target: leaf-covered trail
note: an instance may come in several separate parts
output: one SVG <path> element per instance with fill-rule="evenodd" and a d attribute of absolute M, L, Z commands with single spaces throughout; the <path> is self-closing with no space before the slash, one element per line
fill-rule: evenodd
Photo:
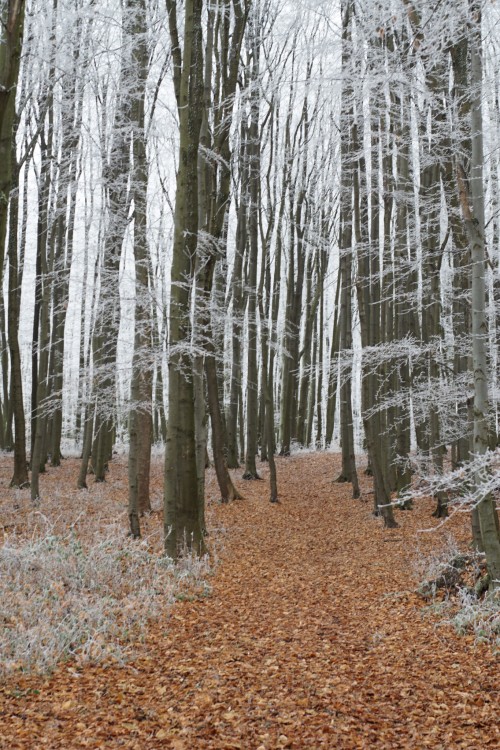
<path fill-rule="evenodd" d="M 80 671 L 63 665 L 50 679 L 25 678 L 16 693 L 11 684 L 1 700 L 0 747 L 5 748 L 172 748 L 176 750 L 292 748 L 432 748 L 477 750 L 500 747 L 500 683 L 498 659 L 489 648 L 475 646 L 471 638 L 460 638 L 447 626 L 439 627 L 414 594 L 415 582 L 412 566 L 417 544 L 425 552 L 438 545 L 446 532 L 419 535 L 418 530 L 430 525 L 430 505 L 397 515 L 402 527 L 387 532 L 371 515 L 371 495 L 363 502 L 349 500 L 349 487 L 332 483 L 338 459 L 330 454 L 309 454 L 278 461 L 281 504 L 273 506 L 267 502 L 267 482 L 240 483 L 247 500 L 216 509 L 212 520 L 226 529 L 210 598 L 177 603 L 167 621 L 155 625 L 136 660 L 124 667 L 87 667 Z M 465 520 L 463 516 L 451 523 L 459 538 Z"/>

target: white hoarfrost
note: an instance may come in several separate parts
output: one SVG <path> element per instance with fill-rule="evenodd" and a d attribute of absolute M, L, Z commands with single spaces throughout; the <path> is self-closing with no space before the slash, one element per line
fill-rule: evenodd
<path fill-rule="evenodd" d="M 26 539 L 16 535 L 7 536 L 0 548 L 0 668 L 4 673 L 16 670 L 29 671 L 47 671 L 63 658 L 75 659 L 77 663 L 110 659 L 124 660 L 135 642 L 143 638 L 148 621 L 166 613 L 176 598 L 207 594 L 208 586 L 205 579 L 208 573 L 207 560 L 193 562 L 188 558 L 176 566 L 146 540 L 138 541 L 123 537 L 123 529 L 116 525 L 86 544 L 72 531 L 64 535 L 49 532 Z"/>

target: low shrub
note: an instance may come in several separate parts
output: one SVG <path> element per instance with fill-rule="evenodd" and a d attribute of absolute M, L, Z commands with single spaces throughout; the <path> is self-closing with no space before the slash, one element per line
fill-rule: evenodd
<path fill-rule="evenodd" d="M 43 672 L 52 669 L 60 659 L 73 658 L 78 662 L 125 658 L 132 644 L 143 636 L 148 621 L 166 612 L 182 591 L 187 590 L 190 596 L 207 594 L 208 561 L 187 558 L 176 566 L 147 540 L 136 541 L 124 536 L 122 527 L 110 527 L 90 541 L 83 541 L 73 530 L 66 534 L 38 533 L 28 540 L 15 534 L 6 536 L 0 548 L 0 668 L 4 673 L 15 670 Z"/>
<path fill-rule="evenodd" d="M 479 553 L 462 553 L 454 540 L 451 536 L 442 552 L 425 559 L 421 559 L 417 566 L 419 580 L 418 593 L 424 598 L 432 601 L 431 607 L 455 627 L 460 634 L 473 634 L 478 642 L 487 642 L 500 649 L 500 591 L 488 592 L 488 580 L 484 556 Z"/>

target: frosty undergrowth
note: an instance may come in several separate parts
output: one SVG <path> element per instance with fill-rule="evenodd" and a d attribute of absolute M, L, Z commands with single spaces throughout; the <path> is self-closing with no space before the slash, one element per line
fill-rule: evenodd
<path fill-rule="evenodd" d="M 479 597 L 475 594 L 473 585 L 469 586 L 458 583 L 454 585 L 453 600 L 449 599 L 445 608 L 440 610 L 446 614 L 446 621 L 451 623 L 460 634 L 472 634 L 478 642 L 487 642 L 500 650 L 500 592 L 495 592 Z M 433 598 L 436 596 L 438 587 L 436 583 L 441 579 L 453 581 L 453 573 L 457 573 L 457 561 L 465 558 L 454 538 L 449 534 L 445 547 L 439 552 L 425 558 L 420 558 L 415 566 L 418 579 L 420 583 L 419 590 L 424 591 Z M 473 584 L 481 575 L 480 556 L 467 554 L 467 568 L 466 573 L 470 579 L 469 583 Z"/>
<path fill-rule="evenodd" d="M 425 554 L 419 553 L 414 562 L 413 566 L 416 578 L 421 586 L 427 585 L 432 589 L 433 584 L 451 565 L 453 560 L 460 556 L 461 552 L 459 545 L 452 534 L 448 533 L 445 538 L 445 542 L 441 548 L 429 554 Z"/>
<path fill-rule="evenodd" d="M 102 535 L 84 544 L 74 531 L 61 535 L 46 531 L 27 540 L 15 535 L 7 536 L 0 548 L 0 671 L 6 673 L 15 670 L 44 672 L 51 669 L 61 659 L 74 658 L 78 663 L 112 658 L 123 660 L 132 644 L 143 636 L 147 621 L 165 612 L 183 591 L 207 593 L 208 561 L 187 558 L 176 566 L 147 542 L 124 538 L 120 526 L 108 528 Z"/>
<path fill-rule="evenodd" d="M 452 618 L 452 622 L 459 633 L 473 633 L 477 641 L 491 643 L 500 651 L 500 598 L 498 594 L 487 596 L 483 600 L 479 600 L 466 589 L 461 589 L 459 593 L 460 599 L 460 608 Z"/>

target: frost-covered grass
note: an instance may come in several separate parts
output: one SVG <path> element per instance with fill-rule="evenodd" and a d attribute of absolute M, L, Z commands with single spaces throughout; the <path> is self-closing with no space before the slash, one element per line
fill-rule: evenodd
<path fill-rule="evenodd" d="M 127 538 L 118 524 L 95 534 L 92 539 L 83 541 L 73 530 L 62 536 L 49 530 L 26 539 L 16 534 L 5 536 L 0 549 L 0 671 L 7 673 L 15 670 L 45 672 L 64 659 L 75 659 L 78 663 L 108 659 L 123 660 L 135 642 L 143 638 L 148 621 L 166 612 L 176 599 L 204 595 L 208 592 L 207 576 L 209 572 L 207 559 L 199 560 L 188 557 L 176 566 L 157 549 L 159 545 Z"/>
<path fill-rule="evenodd" d="M 429 594 L 435 595 L 437 589 L 436 582 L 445 574 L 452 571 L 453 567 L 453 562 L 459 558 L 461 554 L 459 545 L 452 534 L 446 534 L 444 542 L 441 547 L 426 554 L 419 554 L 415 560 L 413 565 L 416 578 L 419 583 L 419 588 L 427 590 Z"/>
<path fill-rule="evenodd" d="M 419 583 L 419 592 L 432 601 L 428 608 L 438 614 L 447 622 L 452 624 L 461 635 L 472 634 L 478 642 L 487 642 L 500 649 L 500 591 L 490 592 L 478 596 L 475 588 L 485 572 L 484 559 L 482 555 L 462 552 L 453 537 L 449 534 L 446 545 L 440 551 L 419 560 L 415 567 Z M 437 598 L 439 592 L 444 593 L 444 601 Z"/>
<path fill-rule="evenodd" d="M 87 490 L 75 490 L 80 461 L 66 445 L 65 459 L 59 468 L 50 467 L 40 478 L 41 498 L 35 505 L 31 502 L 29 489 L 9 488 L 12 471 L 12 455 L 0 455 L 0 675 L 18 670 L 40 672 L 51 670 L 60 660 L 71 659 L 79 663 L 87 661 L 126 660 L 146 634 L 148 622 L 165 614 L 179 600 L 190 600 L 208 595 L 210 575 L 217 562 L 217 548 L 222 530 L 210 523 L 210 560 L 187 556 L 175 565 L 164 554 L 162 511 L 163 501 L 163 457 L 154 455 L 151 464 L 151 494 L 152 512 L 141 519 L 142 540 L 134 541 L 128 537 L 127 495 L 128 481 L 126 455 L 114 454 L 105 483 L 95 483 L 89 475 Z M 215 473 L 207 473 L 207 495 L 217 497 Z M 208 503 L 207 516 L 210 521 L 213 503 Z"/>
<path fill-rule="evenodd" d="M 460 606 L 451 621 L 459 633 L 472 633 L 478 642 L 487 642 L 492 644 L 500 651 L 500 592 L 491 593 L 479 601 L 468 589 L 459 590 Z"/>

